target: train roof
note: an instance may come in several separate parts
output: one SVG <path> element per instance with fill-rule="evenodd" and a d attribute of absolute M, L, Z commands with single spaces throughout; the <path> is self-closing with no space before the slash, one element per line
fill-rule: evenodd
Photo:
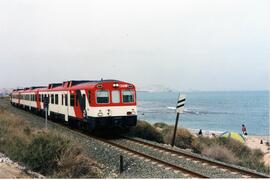
<path fill-rule="evenodd" d="M 13 92 L 23 92 L 27 93 L 27 92 L 46 91 L 58 91 L 70 89 L 84 88 L 88 88 L 96 85 L 100 83 L 105 83 L 114 82 L 130 84 L 130 83 L 125 82 L 114 79 L 104 79 L 106 80 L 100 79 L 102 80 L 73 80 L 65 81 L 61 83 L 51 83 L 47 86 L 38 86 L 26 87 L 23 89 L 16 89 L 16 91 L 13 90 Z"/>

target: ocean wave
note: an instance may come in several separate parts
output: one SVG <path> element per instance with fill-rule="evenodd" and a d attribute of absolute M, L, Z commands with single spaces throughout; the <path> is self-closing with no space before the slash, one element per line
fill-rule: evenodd
<path fill-rule="evenodd" d="M 197 108 L 185 108 L 183 112 L 183 114 L 190 114 L 197 115 L 214 114 L 233 114 L 229 112 L 213 111 L 204 110 Z M 168 106 L 169 107 L 159 108 L 161 107 L 155 108 L 139 108 L 138 112 L 141 113 L 175 113 L 176 107 Z"/>
<path fill-rule="evenodd" d="M 186 108 L 188 109 L 184 109 L 184 113 L 194 114 L 198 115 L 205 114 L 232 114 L 228 112 L 213 111 L 204 110 L 196 109 Z"/>

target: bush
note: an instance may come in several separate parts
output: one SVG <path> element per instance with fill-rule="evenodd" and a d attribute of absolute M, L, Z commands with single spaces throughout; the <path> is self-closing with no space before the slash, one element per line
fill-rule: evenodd
<path fill-rule="evenodd" d="M 162 122 L 157 122 L 159 123 L 156 123 L 153 125 L 156 129 L 157 127 L 163 129 L 168 127 L 168 125 L 167 124 Z"/>
<path fill-rule="evenodd" d="M 131 128 L 129 134 L 129 135 L 138 137 L 149 140 L 154 141 L 161 143 L 163 143 L 163 137 L 161 133 L 152 126 L 152 125 L 145 121 L 138 121 L 137 126 Z"/>
<path fill-rule="evenodd" d="M 79 145 L 76 144 L 76 145 L 64 151 L 62 156 L 61 157 L 58 161 L 58 170 L 53 176 L 53 177 L 62 178 L 75 178 L 79 177 L 82 178 L 97 177 L 101 174 L 100 167 L 88 157 L 84 156 L 83 148 Z"/>
<path fill-rule="evenodd" d="M 203 154 L 214 159 L 224 162 L 236 164 L 239 162 L 239 159 L 235 157 L 233 153 L 229 150 L 220 145 L 215 145 L 213 146 L 208 148 L 204 148 L 202 152 L 202 154 Z"/>
<path fill-rule="evenodd" d="M 195 138 L 187 129 L 181 128 L 179 129 L 177 129 L 176 134 L 175 141 L 175 145 L 179 147 L 184 149 L 191 148 L 192 146 L 193 139 Z M 170 127 L 163 131 L 166 131 L 164 139 L 165 143 L 170 144 L 171 144 L 172 139 L 174 130 L 173 127 Z"/>
<path fill-rule="evenodd" d="M 6 110 L 0 111 L 0 152 L 2 152 L 8 156 L 13 160 L 21 162 L 30 168 L 46 176 L 66 178 L 79 178 L 83 177 L 88 178 L 97 178 L 101 172 L 99 166 L 89 158 L 86 155 L 78 145 L 54 131 L 43 131 L 32 128 L 24 121 L 13 114 L 8 113 Z"/>
<path fill-rule="evenodd" d="M 57 166 L 57 159 L 59 159 L 61 155 L 68 146 L 70 142 L 66 140 L 59 136 L 44 132 L 37 135 L 33 138 L 32 142 L 28 145 L 27 149 L 28 149 L 24 157 L 24 160 L 25 164 L 35 171 L 37 171 L 43 174 L 49 174 L 54 171 L 54 170 Z"/>

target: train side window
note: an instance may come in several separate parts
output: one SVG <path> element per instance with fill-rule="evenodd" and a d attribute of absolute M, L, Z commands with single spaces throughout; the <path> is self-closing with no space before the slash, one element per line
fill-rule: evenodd
<path fill-rule="evenodd" d="M 68 96 L 69 95 L 65 94 L 65 106 L 68 106 Z"/>
<path fill-rule="evenodd" d="M 61 105 L 64 105 L 64 101 L 63 103 L 64 99 L 64 95 L 62 93 L 61 98 Z"/>
<path fill-rule="evenodd" d="M 51 104 L 54 104 L 54 94 L 51 94 Z"/>
<path fill-rule="evenodd" d="M 109 102 L 109 91 L 105 90 L 100 90 L 96 91 L 96 93 L 97 103 L 102 104 L 110 103 Z"/>
<path fill-rule="evenodd" d="M 74 94 L 70 94 L 70 106 L 74 106 L 75 103 L 75 99 Z"/>
<path fill-rule="evenodd" d="M 58 104 L 58 94 L 55 94 L 55 104 L 59 105 Z"/>
<path fill-rule="evenodd" d="M 120 91 L 116 90 L 113 90 L 112 93 L 112 103 L 120 103 Z"/>

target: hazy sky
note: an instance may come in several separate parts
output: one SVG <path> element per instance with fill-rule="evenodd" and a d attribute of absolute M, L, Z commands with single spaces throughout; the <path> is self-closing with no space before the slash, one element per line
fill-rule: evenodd
<path fill-rule="evenodd" d="M 0 0 L 0 87 L 10 87 L 40 85 L 46 85 L 50 82 L 55 82 L 73 79 L 88 79 L 113 78 L 134 83 L 139 87 L 158 84 L 181 90 L 262 90 L 269 89 L 270 51 L 270 0 L 170 0 L 88 0 L 84 1 L 76 0 L 17 0 Z"/>

